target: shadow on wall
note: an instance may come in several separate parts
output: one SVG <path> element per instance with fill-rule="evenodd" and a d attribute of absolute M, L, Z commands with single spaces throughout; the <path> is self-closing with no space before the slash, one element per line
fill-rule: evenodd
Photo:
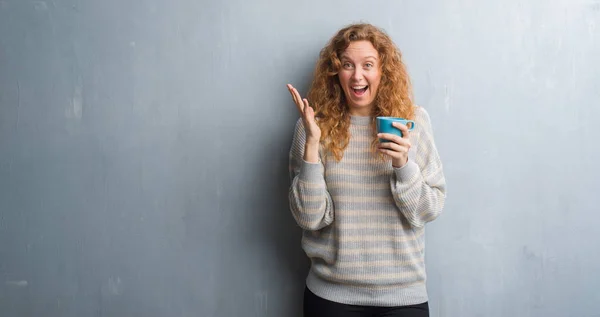
<path fill-rule="evenodd" d="M 273 117 L 265 119 L 270 122 L 280 122 L 274 126 L 268 127 L 265 132 L 269 137 L 265 143 L 259 146 L 263 148 L 259 156 L 260 168 L 255 172 L 256 177 L 265 180 L 260 184 L 261 190 L 261 200 L 255 202 L 263 212 L 260 216 L 265 220 L 256 222 L 261 228 L 255 228 L 261 232 L 258 242 L 264 249 L 268 250 L 269 258 L 265 260 L 266 269 L 276 275 L 270 279 L 276 284 L 271 284 L 270 291 L 282 292 L 278 294 L 269 294 L 270 298 L 275 298 L 284 302 L 276 305 L 283 310 L 278 312 L 282 316 L 302 316 L 302 306 L 305 281 L 310 266 L 310 262 L 301 246 L 302 229 L 297 225 L 290 211 L 288 195 L 291 180 L 289 176 L 289 153 L 292 141 L 294 128 L 300 116 L 286 87 L 287 82 L 278 83 L 275 91 L 277 104 L 267 105 L 267 109 L 282 109 L 282 112 L 276 111 L 264 115 Z M 295 85 L 303 96 L 306 95 L 313 65 L 311 60 L 293 81 L 301 84 Z M 268 316 L 277 312 L 267 311 Z M 278 98 L 281 93 L 283 99 Z"/>
<path fill-rule="evenodd" d="M 306 278 L 310 263 L 301 247 L 301 239 L 302 231 L 293 218 L 289 206 L 288 193 L 291 180 L 289 178 L 289 151 L 291 144 L 294 126 L 298 117 L 292 103 L 289 108 L 292 118 L 284 121 L 289 123 L 284 133 L 280 133 L 265 149 L 263 159 L 266 164 L 261 165 L 263 170 L 257 172 L 263 175 L 268 175 L 269 185 L 266 189 L 270 198 L 259 203 L 265 206 L 264 218 L 269 220 L 258 222 L 265 225 L 260 229 L 262 233 L 260 237 L 263 241 L 259 241 L 263 247 L 270 249 L 270 257 L 267 261 L 270 270 L 280 275 L 273 279 L 282 285 L 271 285 L 284 292 L 280 299 L 291 301 L 280 306 L 290 311 L 282 312 L 287 316 L 301 316 L 303 292 Z"/>

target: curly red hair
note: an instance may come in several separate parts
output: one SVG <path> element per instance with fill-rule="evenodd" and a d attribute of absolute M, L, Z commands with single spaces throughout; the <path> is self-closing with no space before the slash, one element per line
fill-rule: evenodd
<path fill-rule="evenodd" d="M 401 53 L 392 40 L 384 31 L 370 24 L 361 23 L 347 26 L 338 31 L 321 51 L 315 67 L 314 76 L 308 94 L 308 99 L 315 110 L 319 126 L 322 132 L 321 140 L 326 151 L 334 155 L 337 161 L 341 160 L 343 153 L 349 142 L 350 136 L 349 128 L 350 124 L 349 108 L 337 75 L 341 67 L 340 57 L 352 41 L 369 41 L 379 53 L 381 72 L 381 79 L 374 103 L 372 114 L 373 119 L 378 116 L 384 116 L 401 117 L 409 119 L 414 119 L 415 107 L 412 100 L 412 87 Z M 375 124 L 371 124 L 375 135 Z"/>

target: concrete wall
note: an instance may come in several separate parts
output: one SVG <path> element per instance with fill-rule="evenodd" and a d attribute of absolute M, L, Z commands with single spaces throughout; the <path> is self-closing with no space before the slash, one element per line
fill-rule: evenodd
<path fill-rule="evenodd" d="M 453 0 L 411 1 L 201 1 L 116 0 L 94 1 L 56 0 L 39 1 L 1 0 L 0 5 L 0 315 L 8 317 L 155 316 L 300 316 L 303 284 L 308 263 L 300 247 L 300 233 L 289 213 L 287 199 L 287 156 L 297 112 L 284 85 L 291 82 L 305 93 L 318 51 L 336 30 L 349 22 L 368 21 L 385 28 L 403 50 L 415 87 L 416 101 L 430 111 L 448 182 L 448 199 L 445 214 L 427 228 L 427 260 L 432 316 L 596 316 L 600 308 L 599 202 L 600 116 L 600 3 L 596 0 L 465 1 Z"/>

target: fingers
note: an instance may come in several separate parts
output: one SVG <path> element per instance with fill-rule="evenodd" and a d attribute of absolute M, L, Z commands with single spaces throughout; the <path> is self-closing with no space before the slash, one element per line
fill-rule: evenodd
<path fill-rule="evenodd" d="M 305 105 L 299 93 L 296 88 L 295 88 L 290 84 L 287 85 L 289 91 L 292 96 L 293 100 L 297 107 L 299 112 L 304 115 L 304 111 Z"/>
<path fill-rule="evenodd" d="M 398 136 L 398 135 L 386 133 L 381 133 L 377 134 L 377 138 L 384 139 L 390 141 L 395 144 L 396 144 L 410 148 L 411 144 L 410 141 L 407 136 L 403 131 L 403 137 Z M 382 144 L 387 143 L 389 142 L 382 142 Z"/>
<path fill-rule="evenodd" d="M 389 156 L 393 159 L 392 164 L 397 167 L 401 166 L 406 163 L 409 150 L 410 150 L 411 146 L 410 140 L 407 138 L 401 137 L 397 135 L 386 133 L 381 133 L 377 135 L 381 139 L 389 140 L 391 142 L 379 142 L 378 149 L 383 153 Z M 403 134 L 405 137 L 406 135 L 404 132 Z"/>
<path fill-rule="evenodd" d="M 409 130 L 407 126 L 399 122 L 393 122 L 392 125 L 397 128 L 401 130 L 402 132 L 402 138 L 403 138 L 407 139 L 409 136 Z"/>
<path fill-rule="evenodd" d="M 303 101 L 304 108 L 303 113 L 304 111 L 305 118 L 310 119 L 314 119 L 314 109 L 311 108 L 313 107 L 310 107 L 307 99 L 305 98 L 301 101 Z"/>
<path fill-rule="evenodd" d="M 293 88 L 294 97 L 296 102 L 297 102 L 298 106 L 301 106 L 303 109 L 304 111 L 304 105 L 302 101 L 302 99 L 299 93 L 296 88 Z"/>
<path fill-rule="evenodd" d="M 408 159 L 408 152 L 410 148 L 410 142 L 406 139 L 401 138 L 397 138 L 402 142 L 400 144 L 393 142 L 380 142 L 378 148 L 379 151 L 388 156 L 392 158 L 392 167 L 402 167 L 407 163 Z"/>
<path fill-rule="evenodd" d="M 410 143 L 402 142 L 404 143 L 400 144 L 392 142 L 381 142 L 378 147 L 382 150 L 388 150 L 394 152 L 400 153 L 402 152 L 406 153 L 409 151 L 410 147 Z"/>
<path fill-rule="evenodd" d="M 307 133 L 314 137 L 318 140 L 320 137 L 320 130 L 316 122 L 315 117 L 315 113 L 314 109 L 310 106 L 308 101 L 306 98 L 302 98 L 297 90 L 292 85 L 288 84 L 287 86 L 301 115 Z"/>
<path fill-rule="evenodd" d="M 290 93 L 293 99 L 293 100 L 297 107 L 300 112 L 302 112 L 302 108 L 300 108 L 298 100 L 295 93 L 295 89 L 292 85 L 288 84 L 287 86 Z"/>

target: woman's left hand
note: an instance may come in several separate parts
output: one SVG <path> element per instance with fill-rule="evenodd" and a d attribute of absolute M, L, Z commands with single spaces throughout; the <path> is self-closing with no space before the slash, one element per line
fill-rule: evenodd
<path fill-rule="evenodd" d="M 409 138 L 409 134 L 408 127 L 401 123 L 397 122 L 393 122 L 393 126 L 401 130 L 402 132 L 402 137 L 396 135 L 385 133 L 380 133 L 376 136 L 379 138 L 388 140 L 391 142 L 380 142 L 378 146 L 379 150 L 392 158 L 392 166 L 396 168 L 402 167 L 407 163 L 408 159 L 408 152 L 411 146 Z"/>

